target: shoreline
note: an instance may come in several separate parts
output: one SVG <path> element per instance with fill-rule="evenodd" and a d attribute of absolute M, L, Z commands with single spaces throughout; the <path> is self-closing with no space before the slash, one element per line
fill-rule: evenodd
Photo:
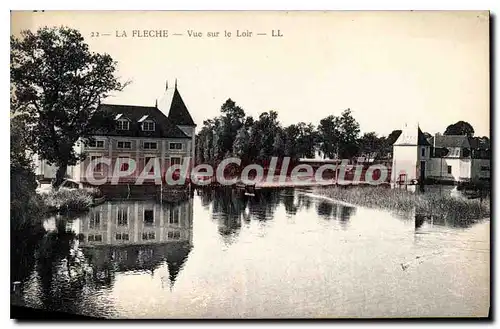
<path fill-rule="evenodd" d="M 369 207 L 367 207 L 344 201 L 337 199 L 332 198 L 324 195 L 312 193 L 308 193 L 304 192 L 302 194 L 307 196 L 313 198 L 330 201 L 334 203 L 339 204 L 345 206 L 360 208 L 365 208 L 369 209 Z"/>

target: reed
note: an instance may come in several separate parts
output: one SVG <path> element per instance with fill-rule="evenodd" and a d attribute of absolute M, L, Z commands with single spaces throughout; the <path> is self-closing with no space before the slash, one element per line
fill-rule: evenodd
<path fill-rule="evenodd" d="M 478 199 L 468 199 L 464 197 L 458 197 L 452 196 L 448 193 L 441 193 L 438 191 L 431 191 L 422 193 L 409 191 L 400 189 L 393 189 L 382 187 L 329 187 L 318 189 L 319 193 L 330 198 L 354 204 L 359 206 L 383 209 L 405 213 L 415 211 L 416 213 L 433 216 L 446 217 L 453 220 L 474 220 L 489 217 L 490 213 L 490 198 Z"/>

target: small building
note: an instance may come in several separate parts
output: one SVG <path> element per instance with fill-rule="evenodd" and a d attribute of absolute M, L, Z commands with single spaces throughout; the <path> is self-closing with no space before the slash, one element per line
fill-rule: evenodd
<path fill-rule="evenodd" d="M 433 165 L 429 168 L 428 177 L 439 181 L 460 182 L 486 180 L 490 180 L 490 154 L 489 145 L 480 145 L 478 138 L 470 137 L 463 135 L 436 135 L 429 140 L 433 145 L 434 150 L 433 159 Z"/>
<path fill-rule="evenodd" d="M 393 153 L 391 173 L 391 182 L 399 182 L 402 184 L 409 184 L 413 181 L 425 180 L 426 175 L 431 159 L 431 145 L 427 140 L 418 125 L 411 125 L 405 124 L 400 135 L 393 145 Z"/>
<path fill-rule="evenodd" d="M 456 135 L 443 135 L 437 134 L 428 140 L 417 125 L 405 125 L 393 146 L 392 173 L 391 182 L 403 184 L 409 184 L 413 182 L 432 181 L 453 183 L 486 180 L 490 180 L 490 164 L 491 152 L 488 143 L 481 143 L 478 138 Z"/>
<path fill-rule="evenodd" d="M 85 144 L 82 140 L 75 144 L 76 153 L 85 155 L 85 160 L 68 168 L 67 176 L 77 181 L 86 181 L 87 168 L 91 161 L 105 157 L 111 159 L 111 165 L 103 164 L 93 167 L 93 174 L 96 179 L 107 178 L 110 182 L 115 172 L 118 159 L 130 158 L 136 162 L 136 170 L 128 177 L 120 178 L 119 182 L 131 183 L 141 174 L 146 165 L 157 158 L 164 173 L 171 164 L 182 164 L 185 158 L 195 159 L 195 130 L 196 126 L 179 92 L 176 83 L 173 88 L 166 87 L 165 93 L 154 106 L 119 105 L 115 104 L 101 104 L 96 111 L 104 111 L 112 115 L 116 121 L 116 127 L 111 130 L 97 129 L 93 135 L 94 142 Z M 36 175 L 42 180 L 50 180 L 54 178 L 57 168 L 35 157 Z M 123 171 L 128 168 L 119 168 Z"/>

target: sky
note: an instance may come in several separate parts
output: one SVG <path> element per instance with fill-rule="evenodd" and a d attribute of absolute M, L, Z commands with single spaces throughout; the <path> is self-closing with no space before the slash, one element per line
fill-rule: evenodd
<path fill-rule="evenodd" d="M 179 90 L 199 130 L 204 120 L 217 116 L 224 101 L 230 97 L 250 115 L 256 117 L 264 111 L 276 110 L 283 125 L 305 121 L 317 125 L 323 117 L 340 114 L 349 107 L 363 132 L 373 131 L 383 136 L 408 124 L 418 123 L 422 130 L 430 133 L 443 132 L 448 125 L 461 120 L 469 122 L 474 128 L 477 136 L 490 136 L 489 37 L 489 12 L 382 12 L 210 12 L 124 11 L 45 12 L 13 12 L 11 16 L 11 33 L 16 35 L 23 29 L 36 29 L 43 26 L 69 26 L 80 30 L 92 51 L 109 53 L 118 63 L 118 75 L 122 81 L 132 81 L 127 88 L 104 101 L 108 103 L 152 106 L 164 94 L 166 81 L 172 87 L 177 80 Z M 143 37 L 137 30 L 168 30 L 168 37 Z M 253 32 L 251 37 L 236 37 L 236 30 Z M 202 37 L 189 37 L 188 30 L 204 33 Z M 208 37 L 207 32 L 219 32 L 219 38 Z M 282 37 L 271 36 L 279 30 Z M 225 37 L 225 31 L 232 32 L 231 37 Z"/>

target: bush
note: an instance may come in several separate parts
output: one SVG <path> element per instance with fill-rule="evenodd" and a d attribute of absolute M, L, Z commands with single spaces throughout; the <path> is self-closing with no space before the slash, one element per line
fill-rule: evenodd
<path fill-rule="evenodd" d="M 81 211 L 87 210 L 92 206 L 93 202 L 93 197 L 92 193 L 96 193 L 98 192 L 93 192 L 86 189 L 67 189 L 61 188 L 61 189 L 47 193 L 41 195 L 43 201 L 46 206 L 51 210 Z"/>

